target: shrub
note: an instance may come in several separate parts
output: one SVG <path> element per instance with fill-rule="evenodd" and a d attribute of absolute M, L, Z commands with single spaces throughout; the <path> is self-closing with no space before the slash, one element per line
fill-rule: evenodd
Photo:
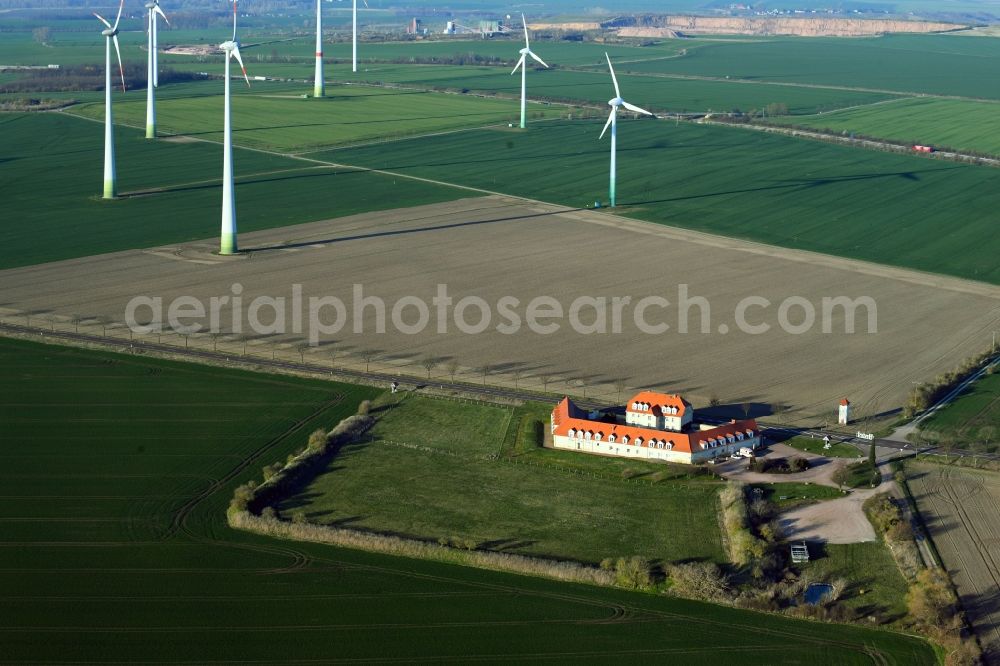
<path fill-rule="evenodd" d="M 649 587 L 652 583 L 652 574 L 650 562 L 646 559 L 638 556 L 628 558 L 622 557 L 618 559 L 615 565 L 615 581 L 618 586 L 630 589 L 643 589 Z"/>
<path fill-rule="evenodd" d="M 667 572 L 672 584 L 671 591 L 680 596 L 711 601 L 720 601 L 729 596 L 728 579 L 714 562 L 693 562 L 672 565 Z"/>
<path fill-rule="evenodd" d="M 357 414 L 361 416 L 365 416 L 370 414 L 372 406 L 371 400 L 364 400 L 360 402 L 358 407 Z"/>
<path fill-rule="evenodd" d="M 322 449 L 326 446 L 328 439 L 327 433 L 321 429 L 317 429 L 311 433 L 308 440 L 306 450 L 317 450 Z"/>

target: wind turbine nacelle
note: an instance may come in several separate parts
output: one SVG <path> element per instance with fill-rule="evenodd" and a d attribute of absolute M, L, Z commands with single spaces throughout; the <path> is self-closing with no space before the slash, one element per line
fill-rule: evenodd
<path fill-rule="evenodd" d="M 154 9 L 157 5 L 157 3 L 155 2 L 147 2 L 144 6 L 145 8 L 150 10 Z"/>
<path fill-rule="evenodd" d="M 520 49 L 519 53 L 523 55 L 527 55 L 530 53 L 530 49 L 528 48 L 524 48 Z"/>
<path fill-rule="evenodd" d="M 110 28 L 102 31 L 102 35 L 109 38 L 116 36 L 120 32 L 116 29 Z"/>
<path fill-rule="evenodd" d="M 608 105 L 614 107 L 619 107 L 623 105 L 624 101 L 621 97 L 617 97 L 608 101 Z"/>
<path fill-rule="evenodd" d="M 230 52 L 234 50 L 234 49 L 238 47 L 238 43 L 233 41 L 228 41 L 223 43 L 218 47 L 225 52 Z"/>

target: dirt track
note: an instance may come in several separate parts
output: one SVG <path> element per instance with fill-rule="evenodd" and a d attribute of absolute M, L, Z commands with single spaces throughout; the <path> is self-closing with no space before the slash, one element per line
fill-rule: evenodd
<path fill-rule="evenodd" d="M 430 305 L 438 283 L 445 284 L 455 301 L 467 295 L 479 296 L 494 306 L 491 328 L 479 335 L 462 333 L 450 322 L 448 335 L 437 335 L 435 310 L 429 330 L 412 336 L 393 330 L 376 335 L 374 311 L 365 311 L 363 335 L 346 330 L 322 339 L 358 362 L 364 351 L 377 351 L 381 364 L 412 362 L 430 356 L 459 362 L 459 378 L 477 380 L 479 367 L 490 364 L 491 383 L 518 381 L 520 386 L 540 386 L 542 374 L 557 377 L 547 388 L 617 398 L 613 380 L 623 378 L 626 391 L 643 386 L 683 391 L 699 406 L 715 394 L 724 403 L 751 402 L 755 413 L 765 413 L 772 402 L 791 404 L 810 419 L 830 417 L 840 397 L 849 396 L 861 417 L 867 409 L 885 410 L 900 404 L 913 382 L 927 380 L 979 347 L 1000 318 L 1000 289 L 992 286 L 749 243 L 633 221 L 593 211 L 576 211 L 500 197 L 485 197 L 429 206 L 368 214 L 242 235 L 246 256 L 225 259 L 211 254 L 215 241 L 147 251 L 131 251 L 0 272 L 0 313 L 31 311 L 43 316 L 109 315 L 121 321 L 127 301 L 134 295 L 210 297 L 230 295 L 233 283 L 242 283 L 244 304 L 259 295 L 290 298 L 292 283 L 302 284 L 304 296 L 338 296 L 351 308 L 353 283 L 364 284 L 364 294 L 382 297 L 390 308 L 402 296 L 417 296 Z M 539 295 L 555 296 L 566 309 L 578 296 L 642 298 L 653 295 L 665 296 L 673 305 L 646 310 L 649 322 L 671 324 L 669 332 L 653 335 L 638 331 L 627 308 L 621 333 L 579 335 L 562 319 L 559 332 L 545 335 L 526 330 L 507 336 L 492 328 L 502 322 L 494 305 L 503 295 L 519 298 L 522 317 L 528 301 Z M 819 325 L 799 336 L 780 331 L 775 315 L 778 303 L 790 296 L 804 296 L 820 310 L 820 297 L 871 296 L 878 303 L 878 333 L 843 334 L 843 319 L 832 318 L 833 333 L 823 333 Z M 677 332 L 678 284 L 687 283 L 690 296 L 704 296 L 710 304 L 710 332 L 700 333 L 700 308 L 691 309 L 691 333 Z M 752 335 L 736 331 L 734 313 L 738 301 L 747 296 L 764 296 L 774 304 L 747 317 L 773 326 L 766 334 Z M 304 336 L 290 334 L 253 339 L 249 347 L 260 350 L 272 339 L 291 344 Z M 579 319 L 592 322 L 593 311 L 585 308 Z M 475 322 L 477 310 L 471 307 L 466 320 Z M 413 322 L 417 314 L 411 308 L 404 319 Z M 444 363 L 433 371 L 444 377 Z M 425 374 L 419 364 L 409 372 Z"/>
<path fill-rule="evenodd" d="M 843 544 L 867 542 L 876 540 L 876 534 L 863 509 L 864 502 L 874 494 L 893 491 L 895 487 L 890 478 L 884 478 L 881 485 L 873 489 L 858 489 L 843 497 L 801 506 L 781 513 L 779 519 L 784 536 L 789 541 L 816 541 L 835 544 Z M 746 461 L 742 460 L 727 462 L 715 469 L 722 475 L 748 483 L 764 483 L 799 482 L 838 487 L 832 478 L 836 470 L 856 461 L 844 458 L 829 458 L 805 452 L 780 444 L 772 444 L 764 457 L 804 457 L 810 461 L 811 467 L 804 472 L 791 474 L 766 474 L 746 471 Z M 888 477 L 888 468 L 884 465 L 883 476 Z"/>
<path fill-rule="evenodd" d="M 989 472 L 927 464 L 908 465 L 908 482 L 945 566 L 949 572 L 987 655 L 987 663 L 1000 663 L 1000 475 Z"/>

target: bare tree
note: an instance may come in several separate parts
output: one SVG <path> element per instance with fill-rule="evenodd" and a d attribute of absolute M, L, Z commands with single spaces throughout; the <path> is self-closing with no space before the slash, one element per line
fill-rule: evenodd
<path fill-rule="evenodd" d="M 621 377 L 615 379 L 614 384 L 616 391 L 617 397 L 616 401 L 620 403 L 622 399 L 622 394 L 625 388 L 625 379 Z"/>
<path fill-rule="evenodd" d="M 492 368 L 490 364 L 484 364 L 481 368 L 483 383 L 484 387 L 486 385 L 486 381 L 488 376 L 491 372 Z"/>
<path fill-rule="evenodd" d="M 335 346 L 331 345 L 328 352 L 330 356 L 331 364 L 331 369 L 334 369 L 336 366 L 336 360 L 338 356 L 338 350 Z"/>
<path fill-rule="evenodd" d="M 242 356 L 246 356 L 247 354 L 248 336 L 244 335 L 238 335 L 238 339 L 242 344 Z"/>
<path fill-rule="evenodd" d="M 296 349 L 300 355 L 300 362 L 304 365 L 304 358 L 305 354 L 312 346 L 307 342 L 303 342 L 296 345 Z"/>
<path fill-rule="evenodd" d="M 213 342 L 213 352 L 217 352 L 218 345 L 218 341 L 222 334 L 216 331 L 210 332 L 210 336 Z"/>
<path fill-rule="evenodd" d="M 745 416 L 745 418 L 749 418 L 752 409 L 752 405 L 749 401 L 745 401 L 741 403 L 742 410 Z"/>
<path fill-rule="evenodd" d="M 102 337 L 107 337 L 107 330 L 111 322 L 111 318 L 106 315 L 101 315 L 96 318 L 98 322 L 102 327 Z"/>
<path fill-rule="evenodd" d="M 361 356 L 365 363 L 365 371 L 367 374 L 370 370 L 370 365 L 373 360 L 377 357 L 377 353 L 371 350 L 365 350 L 361 352 Z"/>
<path fill-rule="evenodd" d="M 85 319 L 79 314 L 72 314 L 70 318 L 71 323 L 75 326 L 75 332 L 79 334 L 79 326 L 81 322 Z"/>
<path fill-rule="evenodd" d="M 453 359 L 448 362 L 447 367 L 448 372 L 452 382 L 454 382 L 460 366 L 456 359 Z"/>
<path fill-rule="evenodd" d="M 556 379 L 554 375 L 546 373 L 543 373 L 540 378 L 543 384 L 543 391 L 547 392 L 547 388 L 550 383 Z"/>
<path fill-rule="evenodd" d="M 421 363 L 422 367 L 426 370 L 426 376 L 428 380 L 431 378 L 431 374 L 434 369 L 438 364 L 438 360 L 436 358 L 429 356 L 422 358 Z"/>
<path fill-rule="evenodd" d="M 519 382 L 524 372 L 522 368 L 518 367 L 511 370 L 510 374 L 513 377 L 515 390 L 519 389 Z"/>

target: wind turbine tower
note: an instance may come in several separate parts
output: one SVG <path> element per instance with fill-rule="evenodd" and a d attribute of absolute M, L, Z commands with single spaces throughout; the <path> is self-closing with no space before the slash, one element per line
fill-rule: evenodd
<path fill-rule="evenodd" d="M 531 51 L 529 42 L 528 31 L 523 12 L 522 14 L 522 21 L 524 29 L 525 41 L 525 48 L 520 50 L 520 58 L 511 73 L 512 75 L 517 72 L 518 68 L 521 68 L 521 95 L 520 118 L 520 129 L 526 128 L 526 58 L 529 56 L 547 68 L 549 67 L 541 58 Z"/>
<path fill-rule="evenodd" d="M 357 4 L 357 0 L 353 0 L 352 18 L 353 26 L 352 49 L 352 71 L 357 73 L 357 54 L 358 32 L 357 13 L 358 9 Z M 367 0 L 363 0 L 365 7 L 368 8 Z"/>
<path fill-rule="evenodd" d="M 609 117 L 600 136 L 601 139 L 611 126 L 611 147 L 610 170 L 609 198 L 611 207 L 615 207 L 616 203 L 616 152 L 617 118 L 618 109 L 622 107 L 633 112 L 653 116 L 650 112 L 629 103 L 622 98 L 617 80 L 609 57 L 606 52 L 606 56 L 613 81 L 616 97 L 608 102 L 611 109 Z"/>
<path fill-rule="evenodd" d="M 155 89 L 158 85 L 158 70 L 157 51 L 158 47 L 157 26 L 157 14 L 169 23 L 157 0 L 151 0 L 145 4 L 148 13 L 147 22 L 148 42 L 147 91 L 146 138 L 151 139 L 156 137 L 156 122 Z"/>
<path fill-rule="evenodd" d="M 123 8 L 124 0 L 121 0 L 114 26 L 97 13 L 93 14 L 107 27 L 101 33 L 106 39 L 105 115 L 105 149 L 103 195 L 103 199 L 114 199 L 117 195 L 112 102 L 111 47 L 113 43 L 118 59 L 123 93 L 125 89 L 125 84 L 118 40 L 117 39 L 119 23 Z"/>
<path fill-rule="evenodd" d="M 314 97 L 318 98 L 324 96 L 325 92 L 323 66 L 322 30 L 322 0 L 316 0 L 316 29 L 315 72 Z"/>
<path fill-rule="evenodd" d="M 236 37 L 237 3 L 233 1 L 233 34 L 232 39 L 220 45 L 225 54 L 224 139 L 224 147 L 223 192 L 220 249 L 220 255 L 231 255 L 238 252 L 233 167 L 231 117 L 231 95 L 230 62 L 234 57 L 239 63 L 249 88 L 250 83 L 239 52 L 239 44 Z"/>

